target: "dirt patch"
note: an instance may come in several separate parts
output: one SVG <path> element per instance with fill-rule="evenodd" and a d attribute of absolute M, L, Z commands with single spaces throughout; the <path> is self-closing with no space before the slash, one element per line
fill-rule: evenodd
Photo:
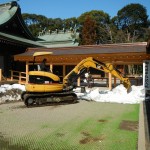
<path fill-rule="evenodd" d="M 63 133 L 57 133 L 56 136 L 58 137 L 62 137 L 66 135 Z"/>
<path fill-rule="evenodd" d="M 0 102 L 0 105 L 4 105 L 7 104 L 5 105 L 10 104 L 21 102 L 21 100 L 13 100 L 11 101 L 7 100 L 3 101 L 5 102 Z"/>
<path fill-rule="evenodd" d="M 26 146 L 22 146 L 14 145 L 11 144 L 9 139 L 6 139 L 2 133 L 0 131 L 0 147 L 1 149 L 5 149 L 6 150 L 6 149 L 11 150 L 25 150 L 30 149 Z"/>
<path fill-rule="evenodd" d="M 109 121 L 105 120 L 102 119 L 97 121 L 103 123 L 108 122 Z"/>
<path fill-rule="evenodd" d="M 85 136 L 90 136 L 90 134 L 88 132 L 84 131 L 80 133 Z"/>
<path fill-rule="evenodd" d="M 133 121 L 123 120 L 120 124 L 119 129 L 123 130 L 134 131 L 138 131 L 138 121 Z"/>
<path fill-rule="evenodd" d="M 8 108 L 10 109 L 24 109 L 28 108 L 24 105 L 16 105 L 18 106 L 12 106 Z"/>
<path fill-rule="evenodd" d="M 99 136 L 101 137 L 90 137 L 82 138 L 84 139 L 80 140 L 80 144 L 86 144 L 96 142 L 102 142 L 104 139 L 104 135 Z"/>
<path fill-rule="evenodd" d="M 104 135 L 103 135 L 96 137 L 92 137 L 90 133 L 86 131 L 84 131 L 80 133 L 85 136 L 84 138 L 80 140 L 80 144 L 84 144 L 96 142 L 100 142 L 104 140 Z"/>

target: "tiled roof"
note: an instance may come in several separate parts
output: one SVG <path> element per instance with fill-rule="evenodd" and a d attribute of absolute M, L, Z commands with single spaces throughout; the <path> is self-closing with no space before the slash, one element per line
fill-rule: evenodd
<path fill-rule="evenodd" d="M 41 34 L 38 38 L 43 40 L 40 41 L 39 42 L 47 47 L 62 47 L 77 46 L 80 44 L 77 42 L 79 38 L 79 33 L 75 31 L 76 32 L 74 32 L 70 30 L 66 30 L 65 32 L 62 30 L 61 30 L 57 32 L 55 31 L 51 32 L 53 33 L 47 31 L 46 33 L 46 30 L 43 34 L 42 32 Z"/>
<path fill-rule="evenodd" d="M 27 46 L 31 45 L 30 46 L 32 45 L 34 47 L 43 47 L 43 45 L 35 41 L 34 41 L 20 37 L 8 34 L 0 32 L 0 39 L 6 40 L 11 42 L 10 43 L 15 41 L 17 45 L 17 42 L 19 46 L 21 44 L 24 45 L 29 45 Z"/>

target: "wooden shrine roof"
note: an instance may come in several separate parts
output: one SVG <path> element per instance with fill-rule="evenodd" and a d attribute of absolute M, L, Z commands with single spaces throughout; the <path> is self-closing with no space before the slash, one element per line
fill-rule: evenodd
<path fill-rule="evenodd" d="M 14 56 L 15 61 L 33 61 L 33 56 L 34 52 L 41 51 L 53 52 L 53 54 L 46 57 L 49 63 L 62 64 L 75 64 L 79 62 L 83 59 L 87 57 L 92 57 L 101 61 L 106 62 L 117 63 L 121 64 L 130 63 L 142 63 L 144 59 L 145 60 L 146 60 L 150 59 L 150 54 L 147 54 L 146 51 L 147 42 L 143 42 L 141 43 L 137 43 L 119 44 L 110 44 L 94 45 L 84 46 L 72 47 L 52 48 L 28 48 L 25 53 L 19 54 Z M 42 56 L 41 57 L 37 57 L 36 60 L 38 62 L 42 61 L 43 58 L 46 58 Z"/>
<path fill-rule="evenodd" d="M 0 32 L 21 37 L 31 40 L 36 40 L 32 34 L 29 30 L 24 21 L 21 14 L 21 9 L 19 5 L 16 1 L 12 1 L 9 3 L 0 4 Z"/>

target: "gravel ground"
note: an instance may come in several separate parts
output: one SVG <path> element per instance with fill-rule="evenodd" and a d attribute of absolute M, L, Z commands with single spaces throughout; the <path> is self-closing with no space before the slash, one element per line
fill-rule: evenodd
<path fill-rule="evenodd" d="M 0 105 L 0 147 L 4 150 L 10 149 L 11 150 L 24 150 L 28 149 L 32 150 L 45 149 L 43 150 L 50 149 L 58 149 L 62 150 L 79 149 L 91 149 L 91 145 L 93 148 L 93 150 L 98 148 L 103 140 L 109 135 L 109 130 L 106 135 L 98 133 L 95 129 L 99 126 L 100 123 L 104 123 L 110 121 L 110 122 L 116 119 L 116 115 L 118 117 L 124 116 L 126 112 L 133 112 L 133 105 L 125 105 L 121 104 L 89 102 L 87 101 L 79 100 L 79 102 L 74 104 L 62 105 L 50 105 L 39 107 L 34 107 L 28 108 L 21 102 L 8 103 Z M 91 137 L 95 134 L 95 138 Z M 85 143 L 89 144 L 85 146 Z M 85 137 L 85 139 L 82 138 Z M 105 147 L 105 145 L 102 146 Z"/>

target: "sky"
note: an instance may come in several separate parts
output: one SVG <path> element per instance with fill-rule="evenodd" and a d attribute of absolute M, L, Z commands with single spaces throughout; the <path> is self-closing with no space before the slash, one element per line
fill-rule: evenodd
<path fill-rule="evenodd" d="M 132 3 L 138 3 L 143 5 L 147 10 L 147 14 L 149 17 L 150 19 L 150 0 L 74 0 L 76 1 L 68 0 L 19 0 L 18 2 L 21 8 L 22 13 L 27 13 L 32 14 L 43 15 L 47 17 L 48 18 L 59 18 L 64 19 L 74 17 L 78 17 L 82 14 L 89 11 L 94 10 L 101 10 L 109 14 L 111 18 L 117 15 L 118 10 L 122 9 L 125 6 Z M 0 0 L 0 4 L 3 3 L 10 2 L 10 0 Z"/>

